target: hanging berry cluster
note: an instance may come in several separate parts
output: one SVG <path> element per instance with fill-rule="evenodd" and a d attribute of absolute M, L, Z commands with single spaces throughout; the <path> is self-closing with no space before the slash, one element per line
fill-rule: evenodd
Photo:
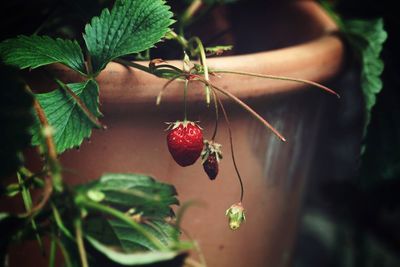
<path fill-rule="evenodd" d="M 250 107 L 230 92 L 222 88 L 216 86 L 210 82 L 209 75 L 216 73 L 225 73 L 271 79 L 297 82 L 317 87 L 323 90 L 339 97 L 337 93 L 330 89 L 315 82 L 294 78 L 251 73 L 222 70 L 209 70 L 206 64 L 206 60 L 202 45 L 200 40 L 195 38 L 194 40 L 197 44 L 201 54 L 200 61 L 201 64 L 191 64 L 186 52 L 183 61 L 183 69 L 181 70 L 174 66 L 166 64 L 161 60 L 153 60 L 150 64 L 150 70 L 155 74 L 161 74 L 165 71 L 169 72 L 171 71 L 176 74 L 165 84 L 157 98 L 157 104 L 160 103 L 163 91 L 174 81 L 179 79 L 184 81 L 183 101 L 184 105 L 184 120 L 166 124 L 168 124 L 167 144 L 169 151 L 173 158 L 180 166 L 185 167 L 192 165 L 201 157 L 203 168 L 210 180 L 214 180 L 218 176 L 219 166 L 222 156 L 221 145 L 215 141 L 218 128 L 219 112 L 221 110 L 228 128 L 231 157 L 240 187 L 240 196 L 239 201 L 227 209 L 226 214 L 228 218 L 230 229 L 234 230 L 238 229 L 245 220 L 245 211 L 243 206 L 244 188 L 241 176 L 236 162 L 234 148 L 232 133 L 228 115 L 218 94 L 225 95 L 240 106 L 269 129 L 282 141 L 286 141 L 282 134 Z M 187 119 L 187 91 L 189 82 L 199 82 L 204 84 L 207 105 L 213 100 L 215 109 L 215 125 L 213 134 L 210 140 L 203 139 L 203 129 L 199 126 L 198 122 L 194 122 Z"/>

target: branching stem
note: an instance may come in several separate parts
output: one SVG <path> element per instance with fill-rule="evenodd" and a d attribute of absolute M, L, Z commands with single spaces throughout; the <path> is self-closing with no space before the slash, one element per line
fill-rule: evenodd
<path fill-rule="evenodd" d="M 25 184 L 25 180 L 21 175 L 21 174 L 17 172 L 17 177 L 19 185 L 21 188 L 21 193 L 26 212 L 29 214 L 31 213 L 32 207 L 33 206 L 32 199 L 29 189 L 30 188 L 27 188 Z M 32 228 L 35 233 L 35 236 L 37 240 L 38 244 L 43 255 L 45 254 L 43 243 L 38 231 L 37 225 L 34 218 L 31 218 L 31 222 Z"/>
<path fill-rule="evenodd" d="M 238 104 L 247 111 L 254 117 L 258 120 L 268 128 L 277 136 L 278 136 L 281 141 L 286 142 L 286 140 L 284 136 L 267 121 L 263 118 L 255 111 L 245 103 L 234 95 L 228 91 L 219 87 L 218 87 L 203 79 L 199 78 L 198 77 L 198 81 L 205 83 L 211 87 L 212 88 L 227 96 Z"/>
<path fill-rule="evenodd" d="M 55 189 L 60 192 L 63 190 L 63 184 L 62 180 L 61 167 L 57 157 L 57 152 L 56 148 L 51 131 L 51 128 L 49 124 L 45 113 L 43 109 L 37 99 L 34 99 L 34 103 L 33 105 L 38 118 L 43 130 L 45 131 L 44 137 L 47 149 L 47 155 L 48 163 L 52 179 L 52 187 L 54 186 Z M 26 89 L 33 94 L 32 91 L 28 85 L 26 85 Z"/>

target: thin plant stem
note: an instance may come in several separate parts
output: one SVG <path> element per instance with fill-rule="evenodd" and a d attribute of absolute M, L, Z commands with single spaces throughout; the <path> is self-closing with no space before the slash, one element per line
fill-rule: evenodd
<path fill-rule="evenodd" d="M 211 100 L 210 99 L 210 85 L 208 84 L 209 82 L 209 75 L 208 66 L 206 60 L 206 55 L 204 47 L 199 37 L 194 37 L 190 40 L 192 40 L 195 42 L 196 42 L 199 52 L 200 58 L 200 62 L 203 68 L 204 72 L 204 78 L 207 82 L 206 87 L 205 85 L 206 93 L 206 104 L 209 105 L 210 105 Z"/>
<path fill-rule="evenodd" d="M 227 96 L 230 98 L 251 114 L 254 117 L 273 132 L 281 141 L 286 142 L 286 138 L 276 129 L 267 121 L 263 118 L 255 111 L 245 103 L 234 95 L 228 91 L 219 87 L 218 87 L 203 79 L 200 78 L 199 77 L 197 81 L 208 84 L 210 86 L 214 89 Z"/>
<path fill-rule="evenodd" d="M 56 206 L 52 203 L 51 202 L 51 207 L 53 212 L 53 216 L 57 226 L 65 236 L 72 240 L 74 240 L 74 238 L 70 232 L 65 226 L 63 222 L 60 214 Z"/>
<path fill-rule="evenodd" d="M 49 158 L 58 160 L 57 159 L 57 155 L 56 148 L 54 144 L 53 138 L 51 134 L 46 134 L 45 136 L 45 140 L 47 148 L 47 151 Z M 39 120 L 41 123 L 43 128 L 47 128 L 50 127 L 50 126 L 47 119 L 43 109 L 40 104 L 37 100 L 34 100 L 34 108 L 38 116 Z"/>
<path fill-rule="evenodd" d="M 164 85 L 157 96 L 156 103 L 156 105 L 160 105 L 162 97 L 162 96 L 164 92 L 170 84 L 179 78 L 185 75 L 181 74 L 179 74 L 173 77 L 164 84 Z"/>
<path fill-rule="evenodd" d="M 83 267 L 89 267 L 86 252 L 84 245 L 82 229 L 82 223 L 80 219 L 76 219 L 75 224 L 75 232 L 78 249 L 82 266 Z"/>
<path fill-rule="evenodd" d="M 50 252 L 49 257 L 49 267 L 55 267 L 56 248 L 56 238 L 54 234 L 51 234 Z"/>
<path fill-rule="evenodd" d="M 153 75 L 158 76 L 156 77 L 167 78 L 158 74 L 156 71 L 161 68 L 166 68 L 172 71 L 174 71 L 174 73 L 182 74 L 183 73 L 181 69 L 180 69 L 175 66 L 168 64 L 160 64 L 156 66 L 153 66 L 153 68 L 145 66 L 142 65 L 135 62 L 126 60 L 119 58 L 115 59 L 113 61 L 122 65 L 130 67 L 135 68 Z"/>
<path fill-rule="evenodd" d="M 265 74 L 259 74 L 255 73 L 238 71 L 222 70 L 212 70 L 212 73 L 219 73 L 232 74 L 262 78 L 275 80 L 288 81 L 294 82 L 301 83 L 319 88 L 323 90 L 340 98 L 339 94 L 333 90 L 325 86 L 315 82 L 307 80 L 282 76 L 271 75 Z"/>
<path fill-rule="evenodd" d="M 167 36 L 171 39 L 172 39 L 176 41 L 181 45 L 183 49 L 188 49 L 188 42 L 184 37 L 183 35 L 179 35 L 172 30 L 168 32 L 166 36 Z"/>
<path fill-rule="evenodd" d="M 215 112 L 215 124 L 213 134 L 211 138 L 211 141 L 214 141 L 218 130 L 219 115 L 219 111 L 218 102 L 216 98 L 217 97 L 214 91 L 212 90 L 214 104 Z"/>
<path fill-rule="evenodd" d="M 149 67 L 141 65 L 141 64 L 136 63 L 132 61 L 125 60 L 120 58 L 116 58 L 116 59 L 112 60 L 117 63 L 122 64 L 122 65 L 132 67 L 141 70 L 150 74 L 154 74 L 150 69 Z"/>
<path fill-rule="evenodd" d="M 24 206 L 28 214 L 31 212 L 33 206 L 32 199 L 29 189 L 26 186 L 24 180 L 21 176 L 21 174 L 17 172 L 17 177 L 19 185 L 21 189 L 21 195 L 23 200 Z M 42 240 L 39 234 L 37 225 L 34 219 L 35 218 L 31 218 L 31 222 L 32 228 L 35 233 L 36 238 L 42 254 L 44 255 L 45 251 Z"/>
<path fill-rule="evenodd" d="M 34 109 L 38 117 L 40 123 L 45 132 L 44 137 L 47 149 L 47 157 L 51 175 L 52 179 L 52 187 L 54 186 L 55 189 L 60 192 L 63 190 L 63 184 L 60 164 L 58 160 L 56 147 L 54 142 L 52 133 L 48 130 L 51 129 L 49 124 L 45 113 L 43 109 L 37 99 L 34 99 Z M 33 94 L 32 91 L 28 85 L 26 85 L 26 89 Z"/>
<path fill-rule="evenodd" d="M 52 180 L 48 178 L 44 180 L 46 181 L 45 182 L 42 197 L 41 201 L 30 209 L 29 211 L 24 214 L 19 215 L 22 217 L 29 217 L 33 218 L 48 202 L 52 194 L 53 190 L 53 185 L 51 181 Z"/>
<path fill-rule="evenodd" d="M 93 74 L 93 69 L 92 60 L 90 52 L 89 52 L 87 48 L 85 51 L 86 55 L 86 59 L 87 65 L 86 64 L 87 73 L 89 77 L 98 76 L 96 75 L 100 72 L 99 71 L 95 74 Z"/>
<path fill-rule="evenodd" d="M 235 171 L 237 175 L 238 180 L 240 185 L 240 191 L 241 189 L 240 196 L 240 202 L 244 201 L 243 200 L 244 194 L 244 188 L 242 179 L 238 168 L 237 165 L 235 157 L 234 146 L 233 141 L 232 132 L 229 119 L 226 111 L 222 102 L 217 95 L 217 94 L 214 93 L 220 106 L 226 122 L 227 124 L 228 129 L 230 146 L 231 150 L 231 156 Z"/>
<path fill-rule="evenodd" d="M 25 177 L 24 180 L 24 185 L 28 187 L 32 184 L 41 188 L 44 186 L 44 182 L 39 178 L 41 177 L 45 174 L 44 172 L 34 173 L 33 173 L 28 169 L 26 167 L 22 166 L 23 167 L 20 167 L 18 171 L 21 175 Z"/>
<path fill-rule="evenodd" d="M 62 254 L 64 261 L 66 267 L 73 267 L 72 263 L 71 258 L 65 246 L 59 238 L 56 239 L 57 243 L 57 244 Z"/>
<path fill-rule="evenodd" d="M 189 83 L 188 79 L 185 79 L 184 90 L 183 100 L 184 102 L 184 122 L 188 121 L 187 120 L 187 97 L 188 83 Z"/>
<path fill-rule="evenodd" d="M 80 109 L 86 116 L 97 128 L 106 129 L 107 127 L 101 123 L 98 119 L 89 109 L 79 96 L 76 95 L 68 85 L 57 79 L 55 79 L 56 83 L 74 100 Z"/>
<path fill-rule="evenodd" d="M 182 16 L 181 19 L 181 23 L 183 28 L 188 23 L 193 16 L 193 15 L 197 13 L 197 12 L 201 7 L 203 3 L 203 1 L 201 0 L 194 0 L 185 11 Z"/>

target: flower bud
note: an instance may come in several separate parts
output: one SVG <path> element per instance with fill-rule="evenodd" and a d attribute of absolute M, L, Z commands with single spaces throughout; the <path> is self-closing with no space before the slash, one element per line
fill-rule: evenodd
<path fill-rule="evenodd" d="M 245 221 L 245 216 L 244 209 L 241 203 L 236 203 L 238 204 L 233 204 L 226 212 L 226 216 L 228 216 L 229 220 L 229 227 L 233 230 L 235 230 L 239 228 L 241 224 L 241 223 Z"/>

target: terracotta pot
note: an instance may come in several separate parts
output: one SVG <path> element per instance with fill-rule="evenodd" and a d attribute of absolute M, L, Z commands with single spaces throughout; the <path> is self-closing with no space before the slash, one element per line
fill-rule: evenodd
<path fill-rule="evenodd" d="M 203 204 L 189 209 L 184 217 L 183 227 L 200 244 L 209 267 L 242 266 L 289 266 L 298 216 L 305 184 L 310 175 L 318 157 L 314 152 L 315 140 L 318 135 L 322 113 L 321 100 L 332 96 L 302 84 L 231 75 L 219 75 L 211 78 L 213 82 L 234 94 L 253 107 L 288 139 L 285 144 L 239 107 L 227 101 L 226 106 L 230 117 L 238 166 L 243 176 L 245 190 L 244 203 L 247 220 L 238 231 L 232 231 L 228 227 L 225 211 L 230 205 L 239 201 L 239 186 L 231 160 L 226 123 L 221 120 L 217 141 L 223 144 L 224 158 L 220 166 L 220 173 L 215 181 L 209 181 L 199 162 L 190 167 L 182 168 L 174 162 L 166 147 L 165 122 L 182 119 L 182 83 L 173 83 L 165 93 L 160 107 L 155 106 L 156 96 L 166 81 L 134 69 L 130 69 L 112 62 L 98 78 L 101 90 L 101 108 L 104 114 L 103 122 L 108 126 L 108 131 L 94 131 L 90 141 L 83 144 L 80 149 L 66 152 L 61 158 L 65 168 L 75 171 L 65 173 L 67 181 L 72 184 L 81 183 L 98 177 L 105 172 L 128 172 L 149 174 L 176 186 L 181 202 L 195 200 Z M 334 34 L 336 26 L 314 1 L 296 1 L 284 4 L 271 6 L 263 16 L 263 22 L 250 30 L 256 32 L 260 40 L 276 38 L 271 46 L 279 44 L 280 48 L 269 51 L 208 59 L 212 68 L 246 71 L 302 78 L 325 83 L 340 71 L 343 61 L 344 49 L 342 41 Z M 190 87 L 189 98 L 190 120 L 199 120 L 208 139 L 212 133 L 214 121 L 213 109 L 204 106 L 204 91 L 201 85 L 193 83 Z M 69 81 L 76 81 L 77 77 L 64 68 L 55 68 L 58 75 Z M 169 62 L 181 66 L 178 60 Z"/>

